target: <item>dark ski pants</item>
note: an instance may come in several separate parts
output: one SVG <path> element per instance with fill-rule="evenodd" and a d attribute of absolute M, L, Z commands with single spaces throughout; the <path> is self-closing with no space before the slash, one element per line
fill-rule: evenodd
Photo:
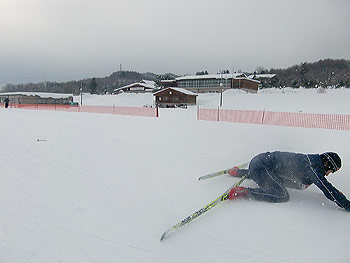
<path fill-rule="evenodd" d="M 249 197 L 258 200 L 262 201 L 275 202 L 285 202 L 289 201 L 289 194 L 285 187 L 282 184 L 280 180 L 269 167 L 269 164 L 262 160 L 259 155 L 251 160 L 249 167 L 249 169 L 243 169 L 239 170 L 237 176 L 241 177 L 248 173 L 247 179 L 251 179 L 255 181 L 260 188 L 249 188 Z"/>

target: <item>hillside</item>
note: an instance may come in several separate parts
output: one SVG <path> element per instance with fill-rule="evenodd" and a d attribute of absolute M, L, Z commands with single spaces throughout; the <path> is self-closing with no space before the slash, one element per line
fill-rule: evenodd
<path fill-rule="evenodd" d="M 296 88 L 301 87 L 311 88 L 324 87 L 350 87 L 350 60 L 340 59 L 341 60 L 326 59 L 313 63 L 304 63 L 292 66 L 286 69 L 274 69 L 266 70 L 262 69 L 256 73 L 273 73 L 278 75 L 268 83 L 263 83 L 263 88 L 278 87 L 292 87 Z M 77 81 L 61 82 L 62 83 L 48 81 L 43 83 L 6 84 L 3 88 L 3 92 L 28 91 L 66 93 L 79 94 L 82 87 L 84 92 L 90 92 L 92 89 L 91 85 L 95 80 L 96 90 L 97 94 L 111 93 L 115 89 L 144 79 L 158 82 L 162 79 L 173 79 L 179 76 L 171 73 L 161 75 L 153 73 L 142 73 L 131 71 L 117 71 L 108 76 L 102 77 L 93 77 Z M 207 71 L 197 73 L 208 73 Z M 245 73 L 249 75 L 253 73 Z"/>
<path fill-rule="evenodd" d="M 108 76 L 104 77 L 95 78 L 90 78 L 77 81 L 61 82 L 62 83 L 48 81 L 45 83 L 35 83 L 13 84 L 6 84 L 3 88 L 4 92 L 28 91 L 45 92 L 66 93 L 79 94 L 82 87 L 84 92 L 90 92 L 91 88 L 92 79 L 94 79 L 97 84 L 96 93 L 100 94 L 112 92 L 115 89 L 132 83 L 137 82 L 143 79 L 156 81 L 157 80 L 164 77 L 164 75 L 157 75 L 153 73 L 140 73 L 132 71 L 117 71 Z M 176 75 L 170 74 L 165 74 L 165 76 L 176 77 Z"/>

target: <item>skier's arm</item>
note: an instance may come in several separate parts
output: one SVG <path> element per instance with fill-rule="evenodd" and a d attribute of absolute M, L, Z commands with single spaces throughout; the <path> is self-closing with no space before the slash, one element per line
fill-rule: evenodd
<path fill-rule="evenodd" d="M 335 202 L 338 206 L 343 208 L 348 211 L 350 211 L 350 201 L 346 198 L 344 194 L 343 194 L 330 183 L 327 180 L 324 176 L 320 175 L 318 175 L 314 170 L 313 172 L 313 180 L 315 184 L 324 194 L 328 199 Z"/>

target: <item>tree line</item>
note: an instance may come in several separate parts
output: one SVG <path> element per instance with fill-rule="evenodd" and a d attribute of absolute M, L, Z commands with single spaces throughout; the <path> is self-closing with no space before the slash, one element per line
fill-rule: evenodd
<path fill-rule="evenodd" d="M 350 60 L 340 59 L 335 60 L 331 59 L 326 59 L 316 62 L 310 63 L 305 62 L 298 65 L 295 65 L 286 69 L 278 69 L 262 70 L 258 73 L 278 74 L 271 84 L 276 87 L 292 87 L 294 88 L 303 87 L 307 88 L 330 87 L 336 88 L 341 87 L 345 87 L 350 88 Z"/>
<path fill-rule="evenodd" d="M 155 74 L 151 73 L 140 73 L 132 71 L 117 71 L 108 76 L 99 78 L 95 77 L 81 80 L 77 81 L 59 82 L 54 82 L 48 81 L 40 83 L 9 84 L 6 84 L 3 88 L 3 92 L 44 92 L 57 93 L 80 94 L 81 91 L 86 93 L 97 94 L 103 94 L 112 93 L 116 89 L 132 83 L 138 82 L 143 79 L 152 80 L 156 81 L 159 77 Z"/>

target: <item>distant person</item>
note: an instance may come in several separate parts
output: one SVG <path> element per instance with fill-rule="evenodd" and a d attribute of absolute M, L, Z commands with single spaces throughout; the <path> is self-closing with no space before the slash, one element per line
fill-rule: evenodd
<path fill-rule="evenodd" d="M 328 152 L 320 154 L 305 154 L 286 152 L 277 152 L 270 152 L 262 153 L 254 157 L 250 162 L 248 169 L 238 169 L 236 166 L 228 171 L 231 176 L 240 177 L 247 175 L 247 179 L 253 179 L 260 188 L 255 188 L 235 187 L 230 190 L 229 195 L 230 200 L 238 198 L 249 198 L 257 200 L 272 202 L 288 202 L 290 197 L 286 188 L 305 189 L 312 184 L 316 185 L 328 199 L 335 202 L 338 206 L 350 212 L 350 202 L 345 195 L 335 188 L 332 184 L 327 181 L 326 176 L 339 170 L 342 164 L 341 159 L 337 153 L 332 152 Z"/>
<path fill-rule="evenodd" d="M 5 108 L 8 108 L 9 104 L 10 101 L 8 97 L 7 98 L 6 97 L 4 101 L 5 103 Z"/>

